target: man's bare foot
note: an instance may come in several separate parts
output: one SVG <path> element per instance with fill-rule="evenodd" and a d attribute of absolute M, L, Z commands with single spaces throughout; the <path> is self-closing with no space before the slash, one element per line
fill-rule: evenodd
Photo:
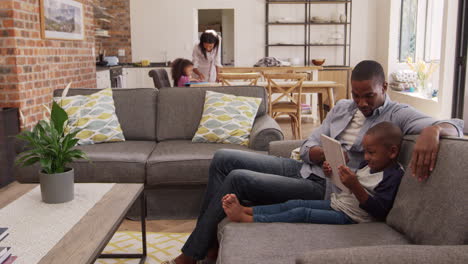
<path fill-rule="evenodd" d="M 223 208 L 230 221 L 237 222 L 253 222 L 253 218 L 252 216 L 245 213 L 244 212 L 244 208 L 239 202 L 235 194 L 230 194 L 223 202 Z"/>

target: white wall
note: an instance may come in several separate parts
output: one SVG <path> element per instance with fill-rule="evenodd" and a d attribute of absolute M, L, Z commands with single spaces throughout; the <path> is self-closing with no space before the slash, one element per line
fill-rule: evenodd
<path fill-rule="evenodd" d="M 235 60 L 237 65 L 253 65 L 264 53 L 264 0 L 199 0 L 195 1 L 189 0 L 140 0 L 138 1 L 130 1 L 132 36 L 132 55 L 135 62 L 146 58 L 152 61 L 161 61 L 163 51 L 167 51 L 169 60 L 179 57 L 191 58 L 193 47 L 197 41 L 197 9 L 235 9 Z"/>
<path fill-rule="evenodd" d="M 233 8 L 235 12 L 235 32 L 234 36 L 235 42 L 235 66 L 252 66 L 256 61 L 264 56 L 265 32 L 265 0 L 139 0 L 130 2 L 132 37 L 132 54 L 134 62 L 146 59 L 153 61 L 162 61 L 164 51 L 167 52 L 169 60 L 179 57 L 191 58 L 193 45 L 197 42 L 197 9 L 214 9 Z M 378 16 L 376 11 L 377 7 L 376 0 L 353 0 L 352 24 L 352 39 L 351 66 L 364 59 L 376 59 L 378 54 L 376 47 L 377 43 L 377 26 Z M 290 32 L 286 39 L 296 33 Z"/>

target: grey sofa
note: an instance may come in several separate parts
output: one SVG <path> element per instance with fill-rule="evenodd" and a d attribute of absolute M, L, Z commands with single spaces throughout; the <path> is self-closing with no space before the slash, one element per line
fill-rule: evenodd
<path fill-rule="evenodd" d="M 330 264 L 363 263 L 468 263 L 468 162 L 468 139 L 442 139 L 436 168 L 428 180 L 421 183 L 411 176 L 409 168 L 401 183 L 394 206 L 385 222 L 378 222 L 353 225 L 333 225 L 270 223 L 231 223 L 225 220 L 218 226 L 218 237 L 220 244 L 218 263 L 228 264 L 235 263 L 253 264 L 296 263 L 301 264 L 324 263 Z M 276 156 L 289 157 L 291 150 L 300 145 L 301 141 L 271 142 L 269 153 Z M 406 167 L 410 160 L 416 136 L 409 136 L 404 139 L 400 161 Z"/>
<path fill-rule="evenodd" d="M 215 151 L 222 148 L 240 149 L 250 151 L 266 152 L 270 141 L 283 140 L 283 135 L 277 123 L 267 115 L 267 95 L 264 87 L 216 87 L 212 88 L 164 88 L 159 90 L 154 88 L 114 89 L 113 94 L 117 114 L 126 139 L 126 142 L 109 143 L 81 146 L 77 147 L 86 152 L 92 162 L 79 160 L 70 165 L 75 169 L 75 182 L 84 182 L 145 183 L 148 203 L 148 216 L 153 219 L 182 219 L 193 218 L 197 216 L 207 181 L 209 164 Z M 206 90 L 245 96 L 258 97 L 263 99 L 252 129 L 249 147 L 228 144 L 192 143 L 191 140 L 198 127 L 202 114 Z M 38 165 L 15 169 L 16 180 L 23 183 L 38 182 Z M 97 89 L 69 89 L 69 95 L 88 94 L 95 93 Z M 63 90 L 56 90 L 54 96 L 60 96 Z M 138 214 L 137 205 L 131 214 Z"/>

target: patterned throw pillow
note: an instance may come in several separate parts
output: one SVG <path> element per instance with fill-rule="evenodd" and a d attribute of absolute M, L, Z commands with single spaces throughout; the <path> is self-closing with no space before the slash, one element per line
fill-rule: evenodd
<path fill-rule="evenodd" d="M 257 112 L 262 100 L 261 98 L 245 97 L 207 91 L 205 101 L 203 115 L 198 129 L 191 142 L 206 142 L 232 144 L 249 145 L 249 137 Z"/>
<path fill-rule="evenodd" d="M 75 137 L 79 139 L 78 145 L 84 145 L 107 142 L 125 141 L 124 135 L 117 117 L 115 111 L 114 101 L 112 95 L 112 90 L 108 88 L 89 95 L 81 95 L 65 97 L 62 101 L 62 98 L 56 98 L 57 103 L 66 111 L 69 116 L 69 126 L 71 130 L 78 129 L 82 130 Z"/>

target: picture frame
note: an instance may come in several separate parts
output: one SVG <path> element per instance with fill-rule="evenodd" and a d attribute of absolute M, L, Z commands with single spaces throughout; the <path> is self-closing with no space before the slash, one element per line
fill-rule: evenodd
<path fill-rule="evenodd" d="M 40 0 L 41 31 L 42 38 L 45 39 L 72 40 L 83 40 L 85 35 L 84 18 L 84 10 L 83 5 L 81 2 L 73 0 Z"/>

